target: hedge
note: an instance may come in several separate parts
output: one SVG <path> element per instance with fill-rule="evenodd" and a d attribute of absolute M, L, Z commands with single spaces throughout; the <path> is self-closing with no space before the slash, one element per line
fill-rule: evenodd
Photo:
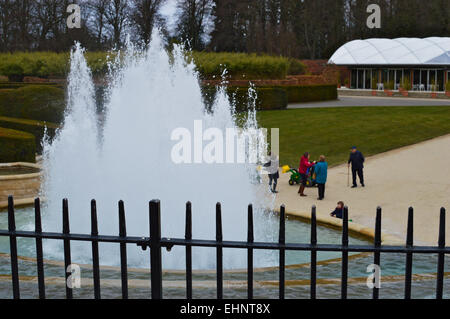
<path fill-rule="evenodd" d="M 285 90 L 277 87 L 256 87 L 255 89 L 258 97 L 256 101 L 256 110 L 264 110 L 283 109 L 287 107 L 287 95 Z M 247 110 L 249 104 L 248 87 L 238 87 L 230 86 L 225 89 L 229 99 L 229 100 L 235 107 L 236 111 L 241 112 Z M 202 86 L 202 93 L 204 102 L 208 110 L 210 110 L 217 94 L 217 88 L 214 86 Z"/>
<path fill-rule="evenodd" d="M 62 89 L 49 85 L 45 86 L 39 85 L 31 85 L 29 86 L 22 87 L 15 89 L 4 89 L 0 90 L 0 116 L 45 121 L 59 124 L 63 121 L 65 106 L 65 93 Z"/>
<path fill-rule="evenodd" d="M 57 52 L 15 52 L 13 53 L 0 53 L 0 74 L 10 76 L 16 65 L 21 67 L 23 76 L 37 76 L 41 77 L 56 76 L 64 77 L 68 74 L 70 66 L 69 63 L 70 52 L 55 53 Z M 115 53 L 103 52 L 86 52 L 85 56 L 88 64 L 91 69 L 93 74 L 104 74 L 107 70 L 108 66 L 107 64 L 109 60 L 108 56 L 114 57 Z"/>
<path fill-rule="evenodd" d="M 22 131 L 32 134 L 35 138 L 36 150 L 38 154 L 42 154 L 42 147 L 41 143 L 43 139 L 44 135 L 45 129 L 47 130 L 47 135 L 51 141 L 55 135 L 58 125 L 53 123 L 40 121 L 21 119 L 5 117 L 0 116 L 0 127 Z"/>
<path fill-rule="evenodd" d="M 337 98 L 337 89 L 336 85 L 304 85 L 300 86 L 267 86 L 255 87 L 257 95 L 256 108 L 258 110 L 265 110 L 282 109 L 286 108 L 288 103 L 299 103 L 315 101 L 333 100 Z M 248 87 L 237 87 L 229 86 L 226 91 L 232 104 L 233 102 L 238 112 L 247 110 L 248 102 Z M 212 107 L 216 93 L 216 88 L 213 86 L 203 86 L 202 90 L 204 101 L 208 108 Z"/>
<path fill-rule="evenodd" d="M 26 82 L 28 83 L 20 82 L 0 82 L 0 89 L 15 89 L 27 86 L 50 86 L 54 87 L 63 88 L 63 85 L 53 82 L 45 82 L 41 83 L 35 82 L 37 83 Z"/>
<path fill-rule="evenodd" d="M 337 86 L 333 84 L 334 85 L 306 85 L 292 86 L 288 86 L 280 87 L 286 90 L 288 99 L 288 103 L 299 103 L 317 101 L 334 100 L 338 98 L 337 91 Z"/>
<path fill-rule="evenodd" d="M 227 70 L 227 75 L 233 79 L 283 79 L 288 75 L 303 74 L 305 71 L 305 66 L 298 60 L 284 57 L 242 53 L 228 53 L 224 52 L 220 53 L 210 52 L 192 52 L 188 59 L 193 59 L 201 76 L 206 79 L 220 79 L 224 71 Z"/>
<path fill-rule="evenodd" d="M 285 57 L 258 54 L 236 53 L 194 52 L 189 52 L 187 55 L 188 60 L 194 59 L 198 71 L 203 78 L 220 78 L 225 68 L 232 79 L 283 79 L 288 75 L 304 74 L 306 67 L 299 60 Z M 0 75 L 14 76 L 16 72 L 19 78 L 25 76 L 31 76 L 46 77 L 51 76 L 66 77 L 69 71 L 69 52 L 60 53 L 50 52 L 16 52 L 14 53 L 0 53 Z M 94 75 L 101 75 L 106 73 L 108 68 L 108 62 L 117 55 L 113 52 L 85 52 L 86 60 Z"/>
<path fill-rule="evenodd" d="M 257 110 L 265 110 L 282 109 L 286 108 L 288 103 L 286 91 L 281 88 L 273 87 L 256 87 L 255 89 L 257 94 L 256 105 L 255 105 Z M 234 102 L 237 111 L 246 111 L 249 102 L 248 89 L 247 87 L 227 87 L 227 93 L 231 102 Z"/>
<path fill-rule="evenodd" d="M 36 150 L 35 139 L 33 135 L 25 132 L 3 128 L 0 127 L 0 162 L 4 163 L 9 162 L 29 162 L 34 163 Z"/>

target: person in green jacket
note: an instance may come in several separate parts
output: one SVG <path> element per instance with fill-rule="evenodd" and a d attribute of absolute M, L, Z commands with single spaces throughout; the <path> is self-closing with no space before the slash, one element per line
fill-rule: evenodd
<path fill-rule="evenodd" d="M 318 196 L 319 194 L 318 200 L 323 200 L 325 195 L 325 186 L 327 179 L 327 173 L 328 165 L 326 161 L 326 159 L 324 155 L 319 156 L 319 161 L 315 166 L 316 182 L 318 185 Z"/>

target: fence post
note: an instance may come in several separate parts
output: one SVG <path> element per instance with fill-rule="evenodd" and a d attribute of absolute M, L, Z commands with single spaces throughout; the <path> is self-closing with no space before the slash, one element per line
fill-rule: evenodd
<path fill-rule="evenodd" d="M 121 277 L 122 295 L 122 299 L 128 299 L 128 282 L 127 259 L 127 248 L 125 242 L 120 242 L 120 249 L 121 271 Z M 124 203 L 121 199 L 118 204 L 119 212 L 119 236 L 124 239 L 127 235 L 126 226 L 125 212 Z"/>
<path fill-rule="evenodd" d="M 216 240 L 217 244 L 216 253 L 216 262 L 217 284 L 217 299 L 223 299 L 223 249 L 220 245 L 223 239 L 222 228 L 221 204 L 217 202 L 216 207 Z"/>
<path fill-rule="evenodd" d="M 161 249 L 161 232 L 160 209 L 160 200 L 153 200 L 149 203 L 150 225 L 150 247 L 151 269 L 151 295 L 152 299 L 162 299 L 162 272 Z"/>
<path fill-rule="evenodd" d="M 382 241 L 381 240 L 381 228 L 382 208 L 378 205 L 376 212 L 375 230 L 374 247 L 378 250 L 381 246 Z M 380 251 L 375 251 L 374 254 L 374 264 L 380 267 L 381 267 L 380 262 L 381 255 Z M 375 286 L 374 286 L 372 294 L 373 299 L 378 299 L 379 297 L 379 288 Z"/>
<path fill-rule="evenodd" d="M 192 299 L 192 246 L 186 244 L 186 299 Z M 186 202 L 186 207 L 185 236 L 185 240 L 188 241 L 192 240 L 192 206 L 191 202 Z"/>
<path fill-rule="evenodd" d="M 440 252 L 438 255 L 437 279 L 436 298 L 437 300 L 441 300 L 443 297 L 444 275 L 445 253 Z M 438 245 L 440 249 L 445 249 L 445 228 L 446 224 L 445 217 L 446 212 L 445 208 L 441 208 L 440 212 L 439 233 Z"/>
<path fill-rule="evenodd" d="M 247 280 L 248 284 L 247 291 L 247 295 L 248 299 L 253 299 L 253 248 L 249 247 L 247 251 Z M 253 207 L 251 203 L 249 206 L 248 204 L 248 216 L 247 243 L 249 244 L 253 244 L 254 240 L 253 214 Z"/>
<path fill-rule="evenodd" d="M 311 264 L 310 271 L 310 299 L 316 299 L 316 292 L 317 270 L 317 251 L 314 249 L 317 244 L 317 229 L 316 210 L 316 206 L 314 205 L 312 206 L 311 215 L 311 237 L 310 241 L 311 245 L 311 261 L 310 266 Z"/>
<path fill-rule="evenodd" d="M 13 299 L 20 299 L 19 278 L 18 262 L 17 243 L 16 234 L 15 236 L 16 228 L 13 197 L 8 195 L 8 227 L 10 243 L 11 272 L 13 291 Z"/>
<path fill-rule="evenodd" d="M 406 255 L 405 278 L 405 299 L 409 300 L 410 298 L 411 300 L 411 292 L 412 270 L 413 256 L 412 252 L 407 252 Z M 413 246 L 413 215 L 414 211 L 412 207 L 410 207 L 408 211 L 407 232 L 406 247 L 408 248 L 412 248 Z"/>
<path fill-rule="evenodd" d="M 35 241 L 36 249 L 36 260 L 38 277 L 38 281 L 39 299 L 45 299 L 45 289 L 44 268 L 43 255 L 42 238 L 36 237 Z M 41 234 L 42 232 L 41 212 L 40 209 L 40 199 L 36 197 L 35 202 L 35 230 L 36 234 Z"/>
<path fill-rule="evenodd" d="M 68 286 L 68 281 L 70 277 L 68 270 L 72 263 L 71 260 L 71 248 L 70 239 L 63 239 L 64 251 L 64 257 L 65 273 L 66 299 L 73 299 L 73 292 L 72 288 Z M 70 235 L 69 215 L 68 200 L 67 198 L 63 198 L 63 233 L 65 237 Z"/>
<path fill-rule="evenodd" d="M 348 208 L 349 207 L 345 206 L 343 212 L 343 217 L 342 224 L 343 222 L 342 231 L 342 249 L 343 247 L 342 256 L 342 264 L 341 285 L 341 299 L 347 299 L 348 274 L 348 250 L 346 250 L 348 247 L 349 242 L 348 235 Z"/>
<path fill-rule="evenodd" d="M 279 299 L 284 299 L 285 297 L 285 248 L 280 247 L 285 245 L 285 206 L 281 204 L 280 210 L 280 214 L 279 235 L 279 244 L 280 248 L 279 253 Z"/>

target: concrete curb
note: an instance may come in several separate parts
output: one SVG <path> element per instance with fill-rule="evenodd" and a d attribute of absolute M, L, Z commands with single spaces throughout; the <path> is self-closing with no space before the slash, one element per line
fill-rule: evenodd
<path fill-rule="evenodd" d="M 348 225 L 349 233 L 368 239 L 373 241 L 375 237 L 375 233 L 374 229 L 365 226 L 354 222 L 349 222 Z M 342 229 L 342 220 L 326 216 L 321 216 L 321 214 L 316 214 L 316 220 L 318 225 Z M 403 245 L 404 243 L 401 239 L 393 235 L 382 232 L 381 238 L 383 245 Z M 311 214 L 302 212 L 294 211 L 286 211 L 286 215 L 298 218 L 305 221 L 310 222 L 311 220 Z"/>

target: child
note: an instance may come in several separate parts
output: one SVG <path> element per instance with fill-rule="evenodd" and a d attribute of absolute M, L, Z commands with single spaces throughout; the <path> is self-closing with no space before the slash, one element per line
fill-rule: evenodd
<path fill-rule="evenodd" d="M 330 212 L 330 216 L 335 217 L 341 219 L 343 218 L 344 204 L 344 202 L 340 201 L 339 201 L 335 210 L 331 213 Z"/>

